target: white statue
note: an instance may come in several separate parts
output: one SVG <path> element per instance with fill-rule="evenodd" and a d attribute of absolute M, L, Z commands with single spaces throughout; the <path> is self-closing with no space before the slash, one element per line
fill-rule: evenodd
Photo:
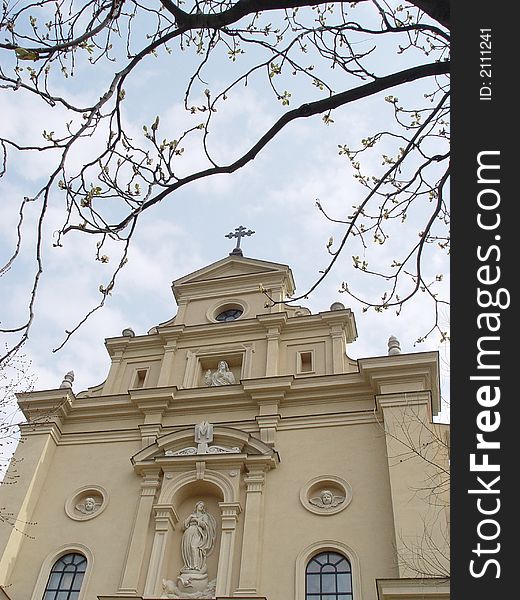
<path fill-rule="evenodd" d="M 335 495 L 329 490 L 322 490 L 319 496 L 313 498 L 309 498 L 309 502 L 317 507 L 327 509 L 331 509 L 337 506 L 342 503 L 346 498 L 342 496 Z"/>
<path fill-rule="evenodd" d="M 210 386 L 218 386 L 234 384 L 236 383 L 235 378 L 228 365 L 227 361 L 219 361 L 217 370 L 213 373 L 208 369 L 205 375 L 204 380 L 205 385 Z"/>
<path fill-rule="evenodd" d="M 161 598 L 176 598 L 177 596 L 177 586 L 176 586 L 174 581 L 172 580 L 167 580 L 163 579 L 162 582 L 163 596 L 162 594 Z"/>
<path fill-rule="evenodd" d="M 198 501 L 195 505 L 194 511 L 184 520 L 184 532 L 181 543 L 181 552 L 184 564 L 181 570 L 181 579 L 183 574 L 195 572 L 201 574 L 207 573 L 207 558 L 211 553 L 215 544 L 216 534 L 216 522 L 214 517 L 206 511 L 204 502 Z"/>
<path fill-rule="evenodd" d="M 211 581 L 204 590 L 194 591 L 196 590 L 186 591 L 186 589 L 191 589 L 190 582 L 186 582 L 187 585 L 183 584 L 181 579 L 182 575 L 178 578 L 178 583 L 184 589 L 180 589 L 175 581 L 163 579 L 162 583 L 163 593 L 161 597 L 163 599 L 195 599 L 193 600 L 202 599 L 211 599 L 215 598 L 216 586 L 216 579 Z"/>
<path fill-rule="evenodd" d="M 165 456 L 183 456 L 207 454 L 240 453 L 240 447 L 229 447 L 217 445 L 210 446 L 209 443 L 213 441 L 213 425 L 206 420 L 205 420 L 194 426 L 194 439 L 197 444 L 197 447 L 191 446 L 176 451 L 170 450 L 165 450 Z"/>
<path fill-rule="evenodd" d="M 91 514 L 96 511 L 100 504 L 92 497 L 88 497 L 82 502 L 77 504 L 76 507 L 77 510 L 84 514 Z"/>
<path fill-rule="evenodd" d="M 197 453 L 200 454 L 206 453 L 208 449 L 208 444 L 213 441 L 213 425 L 206 420 L 205 420 L 195 426 L 194 439 L 197 444 Z"/>

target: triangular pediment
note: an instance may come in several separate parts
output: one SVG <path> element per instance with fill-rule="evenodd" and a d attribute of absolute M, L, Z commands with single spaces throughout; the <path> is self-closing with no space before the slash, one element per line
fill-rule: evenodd
<path fill-rule="evenodd" d="M 291 270 L 287 265 L 238 255 L 230 255 L 224 258 L 173 281 L 172 291 L 180 310 L 175 318 L 175 323 L 197 324 L 210 322 L 215 318 L 217 308 L 224 310 L 236 308 L 247 313 L 247 306 L 254 306 L 249 312 L 249 318 L 266 312 L 264 290 L 270 290 L 277 301 L 282 301 L 295 292 L 295 285 Z"/>
<path fill-rule="evenodd" d="M 206 282 L 224 278 L 264 274 L 283 273 L 292 278 L 290 270 L 288 266 L 283 264 L 243 257 L 235 256 L 229 256 L 180 278 L 173 282 L 174 287 L 181 285 Z"/>

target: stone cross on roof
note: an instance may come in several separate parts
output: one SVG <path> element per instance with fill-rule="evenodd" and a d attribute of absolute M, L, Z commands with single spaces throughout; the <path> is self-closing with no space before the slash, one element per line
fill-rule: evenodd
<path fill-rule="evenodd" d="M 237 238 L 237 242 L 235 248 L 228 254 L 233 255 L 244 256 L 240 247 L 240 242 L 242 237 L 249 236 L 253 235 L 255 232 L 250 229 L 248 231 L 244 226 L 240 226 L 234 229 L 236 231 L 228 233 L 225 237 L 230 239 Z"/>

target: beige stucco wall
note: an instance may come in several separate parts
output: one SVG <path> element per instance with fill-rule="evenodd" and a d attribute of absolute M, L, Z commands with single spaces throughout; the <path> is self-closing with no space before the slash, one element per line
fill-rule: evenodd
<path fill-rule="evenodd" d="M 276 439 L 282 460 L 279 468 L 269 474 L 266 496 L 265 544 L 262 556 L 262 592 L 271 599 L 294 598 L 296 558 L 306 548 L 320 540 L 332 540 L 346 544 L 356 553 L 361 569 L 362 597 L 366 600 L 375 599 L 374 577 L 391 577 L 396 575 L 391 503 L 383 437 L 378 425 L 351 425 L 349 426 L 285 431 Z M 353 494 L 352 501 L 345 510 L 335 515 L 325 516 L 312 514 L 303 507 L 299 499 L 299 492 L 308 480 L 323 475 L 336 475 L 351 483 Z"/>
<path fill-rule="evenodd" d="M 31 598 L 40 567 L 47 556 L 67 544 L 80 544 L 92 550 L 95 565 L 89 585 L 91 590 L 86 598 L 96 598 L 95 590 L 117 589 L 139 490 L 139 483 L 130 466 L 129 456 L 139 449 L 139 443 L 104 443 L 98 444 L 58 446 L 31 518 L 34 525 L 29 526 L 11 577 L 11 595 L 13 599 Z M 78 489 L 89 484 L 101 486 L 109 492 L 109 502 L 103 513 L 91 521 L 74 521 L 66 515 L 64 507 L 66 501 Z"/>
<path fill-rule="evenodd" d="M 284 600 L 294 597 L 296 560 L 301 551 L 320 539 L 341 541 L 355 552 L 362 568 L 362 593 L 365 600 L 375 597 L 374 581 L 376 577 L 392 577 L 396 575 L 392 514 L 384 435 L 377 424 L 335 426 L 279 431 L 276 444 L 281 463 L 266 476 L 263 545 L 261 557 L 260 592 L 271 600 Z M 120 581 L 140 489 L 139 480 L 130 464 L 130 457 L 141 448 L 138 442 L 71 444 L 58 446 L 31 518 L 34 522 L 22 544 L 10 580 L 10 592 L 13 599 L 31 598 L 40 569 L 46 557 L 69 542 L 87 547 L 93 555 L 94 567 L 88 581 L 85 600 L 95 600 L 98 595 L 117 592 Z M 349 482 L 353 491 L 352 501 L 345 510 L 335 515 L 323 516 L 312 514 L 303 507 L 299 497 L 300 489 L 311 479 L 322 475 L 336 475 Z M 109 503 L 101 515 L 89 521 L 72 521 L 64 511 L 65 502 L 76 490 L 90 484 L 103 487 L 108 491 Z M 171 567 L 164 575 L 174 577 L 179 567 L 179 546 L 181 532 L 177 527 L 170 552 Z M 195 495 L 191 495 L 176 508 L 181 522 L 190 512 Z M 238 535 L 232 586 L 237 587 L 241 543 Z M 209 562 L 211 574 L 216 575 L 216 555 Z M 218 515 L 217 501 L 209 501 L 210 510 Z M 150 526 L 147 547 L 152 543 L 153 530 Z"/>
<path fill-rule="evenodd" d="M 396 465 L 393 461 L 401 449 L 395 435 L 414 409 L 414 439 L 422 440 L 439 397 L 437 356 L 433 353 L 378 357 L 357 362 L 348 358 L 348 346 L 356 337 L 354 318 L 349 309 L 312 314 L 278 305 L 268 308 L 258 285 L 268 281 L 273 289 L 292 290 L 292 277 L 285 266 L 233 257 L 174 283 L 180 311 L 175 319 L 152 330 L 150 335 L 107 339 L 107 348 L 112 361 L 106 382 L 75 396 L 70 389 L 23 394 L 19 401 L 26 412 L 47 410 L 49 417 L 44 426 L 31 430 L 15 456 L 24 459 L 20 483 L 1 493 L 1 502 L 19 516 L 19 530 L 0 529 L 0 583 L 14 600 L 38 600 L 57 552 L 67 547 L 84 551 L 90 564 L 80 600 L 125 593 L 149 598 L 161 595 L 161 579 L 176 579 L 181 565 L 179 550 L 183 522 L 197 499 L 203 499 L 218 522 L 218 539 L 208 562 L 210 576 L 228 595 L 265 597 L 269 600 L 303 600 L 303 572 L 306 560 L 321 548 L 343 551 L 352 562 L 355 600 L 377 600 L 376 581 L 409 576 L 400 565 L 403 536 L 409 540 L 420 531 L 429 507 L 412 489 L 424 482 L 425 470 L 420 458 Z M 316 494 L 321 481 L 344 481 L 347 498 L 338 513 L 317 512 L 302 500 L 312 480 Z M 193 427 L 205 419 L 215 425 L 215 443 L 225 447 L 240 446 L 240 451 L 226 455 L 177 456 L 173 453 L 194 444 Z M 89 520 L 75 520 L 66 514 L 65 505 L 79 489 L 91 487 L 102 488 L 107 494 L 100 513 Z M 230 360 L 237 384 L 212 388 L 201 386 L 202 371 L 222 359 Z M 249 308 L 243 320 L 227 324 L 212 322 L 208 315 L 227 296 Z M 312 352 L 312 372 L 299 373 L 298 352 Z M 136 370 L 147 370 L 143 387 L 135 390 Z"/>

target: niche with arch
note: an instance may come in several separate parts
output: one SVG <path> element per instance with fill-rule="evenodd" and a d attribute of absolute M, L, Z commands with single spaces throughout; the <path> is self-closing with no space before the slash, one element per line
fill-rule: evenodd
<path fill-rule="evenodd" d="M 186 567 L 182 552 L 183 540 L 189 520 L 190 515 L 195 511 L 198 504 L 203 501 L 205 511 L 214 521 L 213 540 L 210 548 L 207 552 L 207 579 L 209 583 L 216 580 L 222 527 L 219 503 L 223 501 L 223 494 L 219 488 L 210 482 L 200 480 L 189 484 L 180 489 L 172 500 L 179 520 L 171 536 L 170 551 L 170 556 L 165 562 L 166 568 L 164 579 L 177 582 L 182 569 Z"/>

